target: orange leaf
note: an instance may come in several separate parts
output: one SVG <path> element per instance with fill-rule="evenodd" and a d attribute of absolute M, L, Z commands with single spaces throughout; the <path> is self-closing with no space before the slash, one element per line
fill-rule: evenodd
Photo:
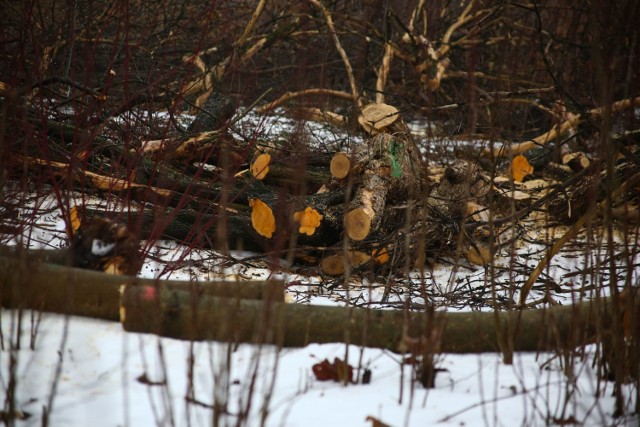
<path fill-rule="evenodd" d="M 75 206 L 70 209 L 70 214 L 71 228 L 74 234 L 75 234 L 80 227 L 81 223 L 78 213 L 78 208 Z"/>
<path fill-rule="evenodd" d="M 380 249 L 374 249 L 372 252 L 372 256 L 377 263 L 380 264 L 384 264 L 388 262 L 389 260 L 389 255 L 387 250 L 384 247 Z"/>
<path fill-rule="evenodd" d="M 294 220 L 300 222 L 299 232 L 302 234 L 306 234 L 310 236 L 314 234 L 315 230 L 320 224 L 323 217 L 318 211 L 310 207 L 306 207 L 304 211 L 299 211 L 294 213 Z"/>
<path fill-rule="evenodd" d="M 271 159 L 271 155 L 264 153 L 258 156 L 254 161 L 251 166 L 252 173 L 256 179 L 261 180 L 265 178 L 269 171 L 269 166 Z"/>
<path fill-rule="evenodd" d="M 534 169 L 524 155 L 518 155 L 513 158 L 511 166 L 511 173 L 514 180 L 520 182 L 529 174 L 533 173 Z"/>
<path fill-rule="evenodd" d="M 254 229 L 261 235 L 268 238 L 271 238 L 276 229 L 275 218 L 271 208 L 265 203 L 259 199 L 250 199 L 249 204 L 252 208 L 252 213 L 251 218 Z"/>

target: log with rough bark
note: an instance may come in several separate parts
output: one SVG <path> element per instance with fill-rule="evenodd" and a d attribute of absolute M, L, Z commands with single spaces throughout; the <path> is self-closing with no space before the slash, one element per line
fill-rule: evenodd
<path fill-rule="evenodd" d="M 547 202 L 547 212 L 554 218 L 570 225 L 581 218 L 590 207 L 609 197 L 614 205 L 614 217 L 618 216 L 617 208 L 621 208 L 619 218 L 615 219 L 625 219 L 625 211 L 632 216 L 626 216 L 627 221 L 636 216 L 633 211 L 640 197 L 640 193 L 637 187 L 637 183 L 640 179 L 640 165 L 637 161 L 637 150 L 634 152 L 629 152 L 627 157 L 623 156 L 615 165 L 611 173 L 599 162 L 593 163 L 586 168 L 575 172 L 575 176 L 581 175 L 573 184 L 555 193 L 553 197 Z M 614 187 L 614 191 L 609 190 Z"/>
<path fill-rule="evenodd" d="M 544 309 L 503 312 L 436 312 L 427 324 L 427 313 L 291 304 L 267 300 L 255 301 L 204 296 L 195 300 L 189 293 L 171 290 L 151 294 L 142 287 L 126 287 L 122 295 L 123 316 L 122 321 L 125 330 L 132 332 L 154 333 L 159 335 L 188 340 L 216 340 L 233 342 L 268 343 L 289 347 L 305 346 L 311 343 L 344 342 L 348 339 L 352 344 L 383 348 L 403 352 L 423 336 L 431 336 L 424 326 L 428 324 L 441 329 L 439 351 L 458 353 L 499 351 L 501 337 L 496 324 L 509 325 L 515 332 L 514 351 L 532 351 L 557 349 L 559 342 L 566 349 L 596 341 L 603 334 L 597 331 L 607 330 L 614 324 L 610 298 Z M 640 302 L 637 296 L 634 301 L 636 313 Z"/>
<path fill-rule="evenodd" d="M 123 211 L 116 213 L 94 207 L 86 206 L 78 209 L 83 217 L 88 218 L 99 216 L 107 217 L 128 224 L 133 230 L 137 230 L 142 238 L 149 239 L 169 238 L 188 243 L 193 246 L 209 247 L 212 242 L 209 236 L 215 236 L 223 210 L 226 221 L 224 232 L 232 248 L 257 251 L 272 250 L 276 242 L 285 243 L 295 234 L 299 245 L 322 247 L 334 245 L 340 240 L 344 195 L 343 191 L 339 189 L 329 193 L 321 193 L 301 196 L 279 195 L 271 188 L 254 181 L 247 185 L 238 196 L 233 192 L 233 202 L 223 206 L 218 203 L 201 201 L 182 208 L 158 207 L 151 206 L 138 210 Z M 271 216 L 267 221 L 265 216 L 268 210 Z"/>
<path fill-rule="evenodd" d="M 125 284 L 129 286 L 142 286 L 147 292 L 174 289 L 198 299 L 205 295 L 215 295 L 224 297 L 249 299 L 258 298 L 266 298 L 283 301 L 283 282 L 273 281 L 184 281 L 147 279 L 130 276 L 117 276 L 100 272 L 44 262 L 43 260 L 65 262 L 65 255 L 59 251 L 54 254 L 47 254 L 51 251 L 29 251 L 0 247 L 0 301 L 3 307 L 31 309 L 117 321 L 119 319 L 120 287 Z"/>
<path fill-rule="evenodd" d="M 364 240 L 371 232 L 377 230 L 383 217 L 387 204 L 402 203 L 406 201 L 408 197 L 415 197 L 420 194 L 424 180 L 422 173 L 420 156 L 408 132 L 395 134 L 379 133 L 371 138 L 367 143 L 357 147 L 351 156 L 353 160 L 350 169 L 351 173 L 358 174 L 354 177 L 356 184 L 355 194 L 348 206 L 344 219 L 344 226 L 346 234 L 353 240 L 358 241 Z"/>
<path fill-rule="evenodd" d="M 596 341 L 609 333 L 614 324 L 613 314 L 623 316 L 623 326 L 631 331 L 640 309 L 640 295 L 627 293 L 618 311 L 613 309 L 611 297 L 554 308 L 504 312 L 432 313 L 432 319 L 427 319 L 426 313 L 323 306 L 313 306 L 283 303 L 283 288 L 281 282 L 190 282 L 157 280 L 116 276 L 41 262 L 42 252 L 19 252 L 21 256 L 0 256 L 0 299 L 4 307 L 42 310 L 109 320 L 121 320 L 127 331 L 151 333 L 182 339 L 274 343 L 285 346 L 302 346 L 315 342 L 344 342 L 347 336 L 350 343 L 401 351 L 420 343 L 421 337 L 434 335 L 424 329 L 427 324 L 441 328 L 439 350 L 443 352 L 469 352 L 500 351 L 499 340 L 503 339 L 495 324 L 510 324 L 515 333 L 513 351 L 533 351 L 557 348 L 558 343 L 568 348 Z"/>
<path fill-rule="evenodd" d="M 455 249 L 459 243 L 463 243 L 469 236 L 459 235 L 465 223 L 482 222 L 476 220 L 485 203 L 485 197 L 488 192 L 488 186 L 478 172 L 478 165 L 466 160 L 459 159 L 445 170 L 441 182 L 432 189 L 424 207 L 419 210 L 419 222 L 415 232 L 416 238 L 420 239 L 425 251 L 430 255 L 451 251 Z M 473 260 L 482 259 L 482 254 L 475 249 L 469 252 Z M 478 254 L 481 258 L 476 258 Z"/>
<path fill-rule="evenodd" d="M 169 237 L 197 246 L 217 246 L 220 241 L 229 241 L 231 247 L 261 251 L 287 248 L 295 240 L 298 246 L 329 247 L 338 244 L 345 235 L 351 237 L 351 250 L 371 254 L 374 243 L 393 241 L 407 221 L 403 215 L 406 207 L 421 199 L 426 186 L 425 168 L 419 152 L 397 110 L 389 105 L 373 104 L 366 107 L 362 118 L 363 126 L 374 135 L 348 152 L 340 153 L 333 158 L 333 172 L 338 174 L 332 178 L 331 153 L 315 156 L 308 147 L 292 140 L 262 156 L 262 165 L 254 165 L 254 173 L 229 174 L 246 166 L 253 153 L 263 153 L 255 145 L 238 143 L 227 148 L 242 164 L 223 173 L 222 169 L 207 170 L 193 165 L 179 165 L 161 157 L 148 157 L 99 137 L 95 139 L 96 152 L 114 162 L 84 161 L 76 167 L 73 159 L 60 156 L 65 162 L 48 161 L 32 158 L 31 164 L 46 176 L 52 172 L 58 177 L 73 177 L 80 185 L 110 193 L 117 192 L 129 206 L 129 200 L 139 200 L 138 211 L 111 213 L 88 207 L 80 207 L 80 217 L 109 216 L 143 231 L 140 236 L 154 238 Z M 64 141 L 74 136 L 79 130 L 71 126 L 48 123 L 47 129 Z M 439 230 L 444 218 L 432 215 L 422 215 L 415 219 L 420 223 L 431 222 L 426 228 Z M 216 139 L 218 130 L 206 130 L 202 133 L 189 135 L 184 138 Z M 260 213 L 271 210 L 269 226 L 264 231 Z M 389 252 L 400 245 L 396 242 L 388 245 Z M 16 161 L 16 170 L 24 162 Z"/>

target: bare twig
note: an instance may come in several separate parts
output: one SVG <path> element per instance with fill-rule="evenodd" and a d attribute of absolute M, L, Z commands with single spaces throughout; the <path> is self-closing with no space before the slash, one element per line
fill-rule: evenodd
<path fill-rule="evenodd" d="M 526 299 L 531 289 L 541 274 L 548 265 L 553 257 L 572 239 L 577 236 L 582 227 L 592 219 L 595 213 L 606 211 L 605 207 L 608 200 L 606 199 L 599 203 L 591 205 L 589 209 L 580 217 L 576 223 L 572 225 L 560 239 L 556 241 L 542 260 L 537 265 L 521 289 L 520 300 L 520 305 L 525 307 Z M 618 197 L 626 192 L 629 188 L 637 185 L 640 180 L 640 175 L 635 175 L 611 192 L 611 199 Z"/>
<path fill-rule="evenodd" d="M 324 16 L 328 27 L 336 48 L 342 59 L 347 73 L 353 97 L 358 108 L 361 109 L 363 105 L 363 101 L 359 94 L 356 83 L 352 67 L 348 57 L 337 35 L 331 14 L 318 0 L 307 0 L 312 4 L 319 9 L 320 9 Z"/>
<path fill-rule="evenodd" d="M 416 6 L 413 11 L 408 25 L 408 29 L 410 34 L 414 33 L 415 25 L 416 22 L 418 17 L 423 9 L 424 8 L 425 0 L 419 0 L 418 4 Z M 424 34 L 426 34 L 426 23 L 425 25 L 425 29 Z"/>
<path fill-rule="evenodd" d="M 390 70 L 391 62 L 393 58 L 394 50 L 390 42 L 385 43 L 384 55 L 381 64 L 378 70 L 378 77 L 376 83 L 376 103 L 384 103 L 384 91 Z"/>
<path fill-rule="evenodd" d="M 260 0 L 253 13 L 242 34 L 236 41 L 234 44 L 235 46 L 239 46 L 245 43 L 262 13 L 266 4 L 266 0 Z"/>
<path fill-rule="evenodd" d="M 256 109 L 256 112 L 263 113 L 270 111 L 280 106 L 289 100 L 300 97 L 323 95 L 334 97 L 351 101 L 356 101 L 353 95 L 342 91 L 319 88 L 313 88 L 300 91 L 292 92 L 288 92 L 284 94 L 277 99 Z"/>
<path fill-rule="evenodd" d="M 476 14 L 472 15 L 469 15 L 473 6 L 475 2 L 474 0 L 471 0 L 460 16 L 458 18 L 446 31 L 443 37 L 439 48 L 435 53 L 435 60 L 439 60 L 445 56 L 449 52 L 451 45 L 450 43 L 452 35 L 461 27 L 470 21 L 476 18 Z"/>
<path fill-rule="evenodd" d="M 304 119 L 314 121 L 332 124 L 332 125 L 336 126 L 340 126 L 344 125 L 346 121 L 345 117 L 339 114 L 329 111 L 324 111 L 317 108 L 310 107 L 312 108 L 302 108 L 296 109 L 296 112 L 300 113 Z"/>
<path fill-rule="evenodd" d="M 494 157 L 504 157 L 521 153 L 529 150 L 537 146 L 545 144 L 558 138 L 572 128 L 576 128 L 584 119 L 601 117 L 605 111 L 605 107 L 599 107 L 580 114 L 568 113 L 568 119 L 541 135 L 530 141 L 494 148 L 488 147 L 484 149 L 483 155 Z M 636 106 L 640 106 L 640 97 L 621 100 L 616 102 L 611 105 L 611 112 L 618 112 Z"/>

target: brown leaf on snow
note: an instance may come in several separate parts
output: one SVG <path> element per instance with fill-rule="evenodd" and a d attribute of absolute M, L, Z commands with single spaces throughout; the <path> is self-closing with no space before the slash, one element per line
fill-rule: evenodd
<path fill-rule="evenodd" d="M 333 363 L 329 362 L 327 358 L 323 361 L 313 365 L 312 370 L 316 378 L 320 381 L 336 381 L 342 382 L 344 381 L 353 382 L 353 367 L 339 358 L 335 358 Z"/>
<path fill-rule="evenodd" d="M 376 418 L 372 416 L 367 416 L 365 420 L 366 421 L 370 421 L 371 423 L 371 427 L 390 427 L 390 425 L 383 422 L 377 418 Z"/>

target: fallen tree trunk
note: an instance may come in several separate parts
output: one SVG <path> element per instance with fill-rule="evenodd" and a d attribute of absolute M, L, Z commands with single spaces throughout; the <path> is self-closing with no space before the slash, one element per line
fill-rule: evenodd
<path fill-rule="evenodd" d="M 295 213 L 312 207 L 322 212 L 323 219 L 318 228 L 311 236 L 298 231 L 297 240 L 299 245 L 323 247 L 332 245 L 338 242 L 340 238 L 344 192 L 337 190 L 331 193 L 322 193 L 303 196 L 286 196 L 280 199 L 267 187 L 260 185 L 265 191 L 260 193 L 248 187 L 242 198 L 251 195 L 271 206 L 276 214 L 276 230 L 271 238 L 264 238 L 252 223 L 252 210 L 248 202 L 244 205 L 241 200 L 235 200 L 225 206 L 212 202 L 204 201 L 199 205 L 179 209 L 169 208 L 148 208 L 138 211 L 133 210 L 114 213 L 103 209 L 86 206 L 82 209 L 82 218 L 106 217 L 129 224 L 130 228 L 139 232 L 142 238 L 150 239 L 169 238 L 188 243 L 193 246 L 208 246 L 211 242 L 209 236 L 215 235 L 220 224 L 220 219 L 223 211 L 226 218 L 225 235 L 233 249 L 264 251 L 273 249 L 278 244 L 282 245 L 290 239 L 299 225 L 295 219 Z"/>
<path fill-rule="evenodd" d="M 147 296 L 143 287 L 128 285 L 122 296 L 123 314 L 122 322 L 126 331 L 151 333 L 179 339 L 278 344 L 287 347 L 297 347 L 315 343 L 344 342 L 371 347 L 387 348 L 393 351 L 404 351 L 408 343 L 433 334 L 424 326 L 430 324 L 442 328 L 439 351 L 457 353 L 494 352 L 500 351 L 499 341 L 504 339 L 495 324 L 511 325 L 510 330 L 517 330 L 514 342 L 514 351 L 533 351 L 557 349 L 559 344 L 569 348 L 597 341 L 599 327 L 606 329 L 613 325 L 611 300 L 603 299 L 546 309 L 503 312 L 454 312 L 436 312 L 434 319 L 428 320 L 429 313 L 291 304 L 266 300 L 232 300 L 208 295 L 195 300 L 186 292 L 168 289 L 151 299 Z"/>
<path fill-rule="evenodd" d="M 227 297 L 231 301 L 235 298 L 251 299 L 264 298 L 284 300 L 282 281 L 208 281 L 202 282 L 170 280 L 148 279 L 129 276 L 117 276 L 94 271 L 41 262 L 39 260 L 41 252 L 20 257 L 0 256 L 0 303 L 6 307 L 41 310 L 64 314 L 82 316 L 115 321 L 119 321 L 120 287 L 125 284 L 131 287 L 142 286 L 147 292 L 151 290 L 160 291 L 169 289 L 197 297 L 212 295 Z"/>
<path fill-rule="evenodd" d="M 256 343 L 273 343 L 289 347 L 304 346 L 310 343 L 347 342 L 354 344 L 403 351 L 422 337 L 432 335 L 424 325 L 434 325 L 441 330 L 440 351 L 459 353 L 500 351 L 499 342 L 504 339 L 496 326 L 497 322 L 517 331 L 514 341 L 514 351 L 532 351 L 556 349 L 560 343 L 568 348 L 597 341 L 614 324 L 612 300 L 607 298 L 545 309 L 499 312 L 438 312 L 429 320 L 430 313 L 289 304 L 284 304 L 282 282 L 193 282 L 145 279 L 107 274 L 40 262 L 27 256 L 19 258 L 0 256 L 0 300 L 4 307 L 31 309 L 117 321 L 121 318 L 125 331 L 151 333 L 180 339 L 197 340 L 215 340 Z M 640 301 L 636 295 L 632 305 L 637 316 Z M 121 295 L 121 285 L 127 285 Z"/>

